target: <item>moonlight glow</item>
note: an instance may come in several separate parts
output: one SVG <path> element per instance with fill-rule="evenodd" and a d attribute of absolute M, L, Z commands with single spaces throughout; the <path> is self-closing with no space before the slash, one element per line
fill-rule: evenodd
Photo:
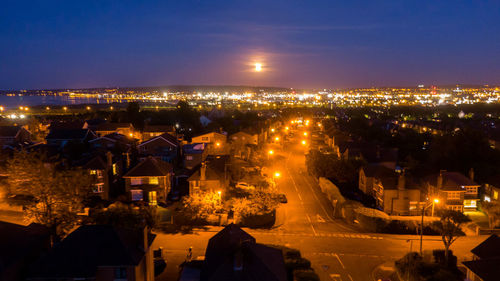
<path fill-rule="evenodd" d="M 260 63 L 255 63 L 255 71 L 257 72 L 261 72 L 262 70 L 262 64 Z"/>

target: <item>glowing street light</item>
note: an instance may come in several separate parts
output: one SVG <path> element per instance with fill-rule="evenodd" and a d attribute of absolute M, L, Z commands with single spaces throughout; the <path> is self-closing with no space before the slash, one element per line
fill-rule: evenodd
<path fill-rule="evenodd" d="M 64 111 L 67 111 L 68 108 L 65 106 L 63 108 Z"/>
<path fill-rule="evenodd" d="M 217 142 L 216 145 L 218 147 L 220 147 L 221 143 L 219 142 Z"/>
<path fill-rule="evenodd" d="M 3 112 L 4 111 L 4 107 L 2 106 L 0 106 L 0 111 Z"/>
<path fill-rule="evenodd" d="M 275 141 L 279 141 L 279 137 L 275 137 Z"/>
<path fill-rule="evenodd" d="M 307 132 L 304 132 L 303 135 L 306 136 L 308 135 Z"/>
<path fill-rule="evenodd" d="M 432 211 L 431 216 L 434 217 L 434 212 L 435 204 L 439 204 L 440 201 L 439 198 L 434 198 L 429 205 L 425 206 L 424 204 L 422 207 L 421 221 L 420 234 L 420 253 L 422 256 L 422 249 L 423 235 L 424 217 L 425 209 L 426 209 L 431 206 L 432 206 Z"/>
<path fill-rule="evenodd" d="M 86 107 L 87 110 L 91 110 L 91 107 L 89 106 Z"/>
<path fill-rule="evenodd" d="M 303 139 L 301 143 L 303 144 L 301 145 L 306 145 L 307 142 L 304 140 Z"/>
<path fill-rule="evenodd" d="M 274 127 L 273 129 L 272 127 L 271 132 L 273 132 L 274 134 L 275 130 Z"/>
<path fill-rule="evenodd" d="M 268 153 L 269 155 L 273 155 L 274 153 L 274 151 L 273 150 L 269 150 Z"/>
<path fill-rule="evenodd" d="M 279 178 L 281 175 L 279 171 L 276 171 L 274 174 L 274 178 Z"/>

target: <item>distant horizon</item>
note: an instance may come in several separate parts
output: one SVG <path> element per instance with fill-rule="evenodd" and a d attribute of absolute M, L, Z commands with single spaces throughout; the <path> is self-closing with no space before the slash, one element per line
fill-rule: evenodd
<path fill-rule="evenodd" d="M 480 87 L 485 88 L 500 87 L 500 83 L 495 84 L 493 83 L 490 84 L 486 83 L 482 84 L 466 83 L 447 83 L 445 84 L 421 84 L 397 86 L 386 85 L 382 86 L 368 86 L 346 87 L 324 87 L 300 88 L 281 86 L 259 85 L 248 85 L 226 84 L 177 84 L 141 86 L 106 86 L 98 87 L 100 86 L 92 87 L 65 87 L 43 88 L 34 88 L 30 89 L 26 88 L 12 89 L 0 89 L 0 92 L 16 91 L 53 91 L 76 90 L 107 89 L 140 89 L 155 88 L 159 89 L 164 88 L 193 88 L 197 87 L 202 88 L 204 87 L 209 88 L 223 87 L 236 88 L 257 88 L 261 89 L 265 88 L 270 89 L 304 90 L 320 90 L 324 89 L 329 90 L 362 89 L 379 88 L 418 88 L 419 85 L 424 85 L 424 88 L 435 86 L 438 88 L 450 88 L 458 86 L 466 88 Z"/>

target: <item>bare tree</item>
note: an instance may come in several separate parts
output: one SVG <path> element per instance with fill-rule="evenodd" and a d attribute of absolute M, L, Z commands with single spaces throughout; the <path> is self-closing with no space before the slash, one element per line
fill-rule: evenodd
<path fill-rule="evenodd" d="M 461 212 L 450 210 L 444 210 L 439 221 L 434 222 L 434 226 L 441 234 L 445 249 L 445 258 L 448 263 L 449 249 L 452 244 L 459 236 L 464 235 L 463 231 L 461 230 L 461 226 L 465 223 L 470 221 L 469 217 L 468 217 Z"/>
<path fill-rule="evenodd" d="M 41 224 L 46 226 L 50 229 L 53 241 L 57 241 L 78 224 L 77 213 L 82 211 L 83 207 L 82 202 L 91 190 L 92 183 L 90 175 L 85 170 L 60 167 L 59 163 L 48 162 L 46 158 L 41 155 L 23 151 L 15 153 L 13 158 L 8 161 L 7 170 L 9 174 L 8 181 L 12 193 L 31 196 L 33 200 L 31 204 L 25 206 L 25 215 L 27 220 Z"/>

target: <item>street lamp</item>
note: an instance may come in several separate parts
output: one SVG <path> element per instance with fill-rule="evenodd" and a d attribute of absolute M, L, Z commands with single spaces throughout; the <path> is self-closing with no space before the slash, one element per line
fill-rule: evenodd
<path fill-rule="evenodd" d="M 433 218 L 434 216 L 434 206 L 440 202 L 439 198 L 434 198 L 430 204 L 426 206 L 424 204 L 422 207 L 421 221 L 420 240 L 420 254 L 422 257 L 422 250 L 423 234 L 424 216 L 425 210 L 430 207 L 432 206 L 432 212 L 431 214 Z"/>
<path fill-rule="evenodd" d="M 279 141 L 279 137 L 275 137 L 275 141 Z"/>
<path fill-rule="evenodd" d="M 279 178 L 281 176 L 280 172 L 276 171 L 274 174 L 274 178 Z"/>
<path fill-rule="evenodd" d="M 304 140 L 302 140 L 302 145 L 306 145 L 306 141 Z"/>

